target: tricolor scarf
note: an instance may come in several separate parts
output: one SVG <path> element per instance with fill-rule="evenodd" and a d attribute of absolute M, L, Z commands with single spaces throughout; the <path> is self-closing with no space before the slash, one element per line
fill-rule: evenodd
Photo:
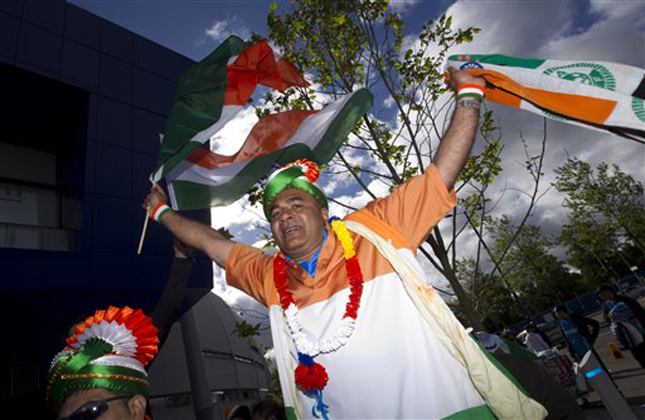
<path fill-rule="evenodd" d="M 641 142 L 645 143 L 645 70 L 626 65 L 608 62 L 583 60 L 575 61 L 564 61 L 537 59 L 526 59 L 500 55 L 475 55 L 465 54 L 449 56 L 448 66 L 460 69 L 467 69 L 472 75 L 484 77 L 488 84 L 485 93 L 485 100 L 531 112 L 546 117 L 573 124 L 610 132 Z"/>

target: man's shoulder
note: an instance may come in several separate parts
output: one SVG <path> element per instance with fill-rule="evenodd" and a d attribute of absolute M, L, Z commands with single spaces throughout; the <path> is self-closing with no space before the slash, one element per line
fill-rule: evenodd
<path fill-rule="evenodd" d="M 238 242 L 235 242 L 233 246 L 232 251 L 229 258 L 234 258 L 236 259 L 243 258 L 247 260 L 250 259 L 257 259 L 264 260 L 269 263 L 272 259 L 272 257 L 266 253 L 263 249 L 250 245 Z"/>

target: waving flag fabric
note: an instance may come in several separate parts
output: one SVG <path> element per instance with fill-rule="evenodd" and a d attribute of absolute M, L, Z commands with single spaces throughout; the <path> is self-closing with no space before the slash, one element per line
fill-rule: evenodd
<path fill-rule="evenodd" d="M 224 156 L 211 149 L 210 139 L 216 134 L 244 108 L 258 84 L 282 91 L 293 86 L 309 85 L 288 61 L 275 58 L 272 49 L 265 40 L 251 46 L 233 35 L 207 57 L 184 72 L 179 80 L 175 97 L 167 122 L 155 172 L 150 176 L 153 181 L 166 179 L 173 209 L 189 210 L 229 204 L 240 198 L 250 190 L 257 181 L 267 174 L 273 165 L 282 165 L 300 158 L 308 158 L 322 165 L 329 161 L 358 121 L 371 105 L 373 96 L 367 89 L 361 89 L 328 105 L 321 110 L 302 110 L 279 113 L 262 118 L 253 128 L 239 151 L 231 156 Z"/>
<path fill-rule="evenodd" d="M 645 138 L 645 70 L 622 64 L 598 61 L 563 61 L 519 58 L 501 55 L 454 55 L 449 58 L 448 65 L 460 69 L 466 69 L 474 75 L 484 77 L 490 86 L 486 88 L 485 100 L 529 111 L 547 117 L 574 124 L 607 131 L 639 141 Z"/>

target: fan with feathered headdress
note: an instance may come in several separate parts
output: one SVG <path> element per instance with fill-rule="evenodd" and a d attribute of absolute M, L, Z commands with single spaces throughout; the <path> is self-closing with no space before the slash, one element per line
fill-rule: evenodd
<path fill-rule="evenodd" d="M 104 310 L 98 310 L 83 322 L 76 325 L 73 334 L 67 340 L 67 346 L 53 358 L 47 379 L 46 398 L 56 413 L 66 394 L 78 390 L 94 388 L 103 388 L 116 392 L 135 395 L 140 394 L 147 397 L 149 385 L 145 367 L 158 353 L 158 330 L 153 324 L 151 319 L 140 310 L 134 310 L 126 306 L 121 308 L 111 306 Z"/>

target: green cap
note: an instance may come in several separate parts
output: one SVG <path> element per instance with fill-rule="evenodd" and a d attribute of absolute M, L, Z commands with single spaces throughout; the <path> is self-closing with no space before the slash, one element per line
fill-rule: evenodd
<path fill-rule="evenodd" d="M 298 189 L 314 197 L 323 207 L 328 208 L 328 202 L 323 192 L 313 183 L 309 181 L 301 167 L 298 165 L 292 165 L 283 168 L 275 172 L 269 179 L 264 191 L 263 204 L 264 212 L 266 217 L 269 222 L 271 221 L 271 215 L 269 209 L 271 202 L 283 191 L 288 188 L 293 188 Z"/>

